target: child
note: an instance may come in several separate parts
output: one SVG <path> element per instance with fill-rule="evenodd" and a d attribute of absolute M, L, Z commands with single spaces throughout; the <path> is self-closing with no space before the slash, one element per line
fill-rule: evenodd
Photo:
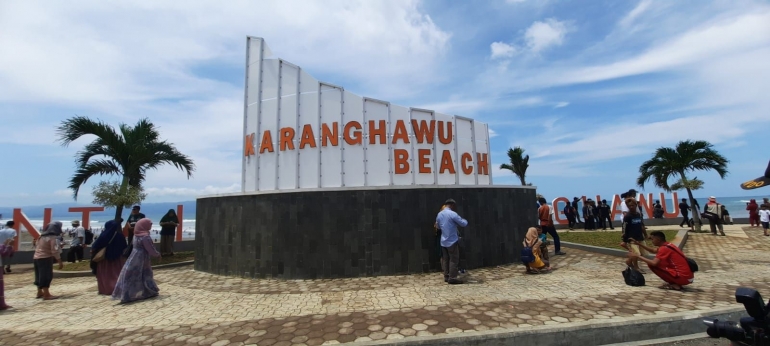
<path fill-rule="evenodd" d="M 538 232 L 538 236 L 540 240 L 540 245 L 541 259 L 545 264 L 548 267 L 550 267 L 549 254 L 547 246 L 548 244 L 547 238 L 547 234 L 545 234 L 540 226 L 536 226 L 536 228 Z"/>
<path fill-rule="evenodd" d="M 644 225 L 642 216 L 637 209 L 638 205 L 635 199 L 629 197 L 626 201 L 626 206 L 628 207 L 629 211 L 623 219 L 623 241 L 626 245 L 629 251 L 642 256 L 646 254 L 643 248 L 631 242 L 632 239 L 641 242 L 648 238 L 645 225 Z M 638 265 L 638 259 L 632 259 L 630 258 L 626 260 L 626 264 L 638 271 L 642 272 Z"/>
<path fill-rule="evenodd" d="M 768 228 L 770 228 L 770 208 L 765 204 L 764 204 L 760 207 L 759 216 L 760 222 L 763 228 L 764 234 L 766 236 L 770 236 L 768 232 Z"/>

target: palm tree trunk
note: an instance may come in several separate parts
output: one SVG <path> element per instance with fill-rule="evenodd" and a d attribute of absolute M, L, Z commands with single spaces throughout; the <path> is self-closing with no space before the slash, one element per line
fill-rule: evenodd
<path fill-rule="evenodd" d="M 685 185 L 689 200 L 691 208 L 693 221 L 694 223 L 694 228 L 696 232 L 701 232 L 700 210 L 696 208 L 695 200 L 692 193 L 691 189 L 687 186 L 687 181 L 684 172 L 680 172 L 681 177 L 683 185 Z"/>
<path fill-rule="evenodd" d="M 522 186 L 526 186 L 525 177 L 523 176 L 518 177 L 520 178 L 520 181 Z"/>
<path fill-rule="evenodd" d="M 121 185 L 119 192 L 120 196 L 124 195 L 127 191 L 129 183 L 129 180 L 127 176 L 124 176 Z M 116 205 L 115 216 L 115 220 L 120 220 L 122 216 L 122 211 L 124 206 L 121 203 L 120 205 Z"/>

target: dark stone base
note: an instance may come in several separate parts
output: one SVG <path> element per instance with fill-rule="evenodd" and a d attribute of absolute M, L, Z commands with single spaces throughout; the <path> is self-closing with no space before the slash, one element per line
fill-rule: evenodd
<path fill-rule="evenodd" d="M 440 250 L 433 226 L 440 207 L 447 198 L 454 198 L 458 203 L 457 212 L 469 222 L 469 226 L 461 230 L 462 242 L 460 266 L 467 269 L 518 262 L 523 238 L 527 228 L 536 224 L 535 189 L 516 187 L 452 187 L 392 189 L 355 189 L 247 194 L 198 198 L 197 203 L 195 249 L 196 253 L 195 270 L 222 275 L 265 278 L 302 279 L 372 276 L 431 272 L 439 269 Z"/>

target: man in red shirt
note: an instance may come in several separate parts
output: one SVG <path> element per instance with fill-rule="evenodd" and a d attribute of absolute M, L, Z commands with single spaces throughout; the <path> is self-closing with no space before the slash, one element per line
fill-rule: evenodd
<path fill-rule="evenodd" d="M 656 257 L 651 260 L 630 251 L 628 257 L 632 259 L 638 259 L 647 263 L 651 271 L 667 283 L 659 287 L 663 289 L 681 290 L 683 286 L 693 283 L 694 276 L 690 268 L 682 251 L 676 246 L 666 241 L 664 232 L 654 231 L 650 233 L 650 238 L 653 244 L 657 249 L 650 248 L 635 240 L 630 241 L 651 253 L 655 253 Z"/>
<path fill-rule="evenodd" d="M 538 214 L 540 225 L 544 233 L 550 234 L 554 241 L 555 255 L 566 255 L 566 253 L 562 252 L 560 246 L 560 239 L 558 234 L 553 224 L 552 216 L 554 212 L 550 205 L 549 205 L 545 199 L 541 197 L 538 201 L 540 205 L 538 210 Z"/>

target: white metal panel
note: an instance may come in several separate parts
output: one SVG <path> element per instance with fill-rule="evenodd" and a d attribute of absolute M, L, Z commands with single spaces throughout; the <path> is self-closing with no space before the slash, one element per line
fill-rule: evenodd
<path fill-rule="evenodd" d="M 489 185 L 491 180 L 490 177 L 492 171 L 491 160 L 488 150 L 488 125 L 484 123 L 474 122 L 475 138 L 476 143 L 475 148 L 477 153 L 474 157 L 475 162 L 474 167 L 476 171 L 478 178 L 477 184 L 482 185 Z M 480 156 L 486 156 L 485 172 L 480 167 L 481 163 Z M 480 174 L 483 172 L 487 174 Z"/>
<path fill-rule="evenodd" d="M 280 76 L 280 95 L 279 124 L 278 138 L 275 140 L 280 144 L 275 148 L 278 152 L 278 170 L 277 177 L 279 189 L 292 189 L 297 188 L 298 164 L 298 158 L 296 150 L 299 144 L 297 131 L 298 119 L 298 101 L 297 97 L 299 72 L 297 67 L 293 65 L 281 61 Z M 282 140 L 285 134 L 287 140 Z"/>
<path fill-rule="evenodd" d="M 389 105 L 381 101 L 366 99 L 364 101 L 364 111 L 366 136 L 364 141 L 366 152 L 366 186 L 385 186 L 390 185 L 391 169 L 391 153 L 390 142 L 388 136 L 389 129 L 388 125 L 389 111 Z M 379 130 L 380 126 L 384 121 L 385 135 L 374 135 L 375 132 L 369 132 L 373 128 Z"/>
<path fill-rule="evenodd" d="M 247 40 L 246 72 L 244 98 L 244 143 L 242 160 L 243 164 L 242 191 L 255 191 L 257 188 L 257 165 L 258 155 L 245 156 L 246 146 L 255 144 L 246 142 L 246 137 L 253 138 L 250 136 L 258 131 L 257 125 L 258 121 L 262 52 L 263 39 L 258 38 L 248 37 Z M 255 140 L 257 135 L 252 136 Z"/>
<path fill-rule="evenodd" d="M 259 191 L 273 190 L 277 189 L 276 181 L 277 175 L 276 176 L 277 158 L 277 143 L 277 119 L 276 115 L 278 107 L 277 99 L 273 99 L 261 101 L 261 108 L 260 127 L 261 131 L 258 136 L 257 147 L 256 151 L 259 156 L 258 164 L 259 168 L 258 175 L 258 187 Z M 272 143 L 273 152 L 266 150 L 260 153 L 264 149 L 260 148 L 265 136 L 266 131 L 270 131 L 270 139 L 268 142 Z"/>
<path fill-rule="evenodd" d="M 341 131 L 343 132 L 342 151 L 343 186 L 365 186 L 365 156 L 363 118 L 363 98 L 347 91 L 344 91 L 343 116 L 343 121 L 341 124 Z M 355 144 L 347 144 L 346 138 Z M 345 131 L 345 127 L 348 127 L 348 131 Z"/>
<path fill-rule="evenodd" d="M 338 187 L 342 186 L 341 171 L 341 164 L 342 156 L 341 152 L 342 138 L 342 125 L 341 121 L 342 103 L 342 90 L 338 88 L 322 84 L 321 89 L 320 101 L 321 123 L 327 125 L 333 131 L 336 125 L 338 133 L 337 139 L 338 141 L 338 146 L 332 146 L 331 141 L 320 149 L 321 153 L 320 157 L 321 161 L 321 187 Z M 319 134 L 323 134 L 322 130 Z"/>
<path fill-rule="evenodd" d="M 389 140 L 391 144 L 393 152 L 393 159 L 391 163 L 391 171 L 394 172 L 392 177 L 393 185 L 413 185 L 414 181 L 414 158 L 412 152 L 412 145 L 413 139 L 412 128 L 410 121 L 409 110 L 401 106 L 391 104 L 391 110 L 390 133 Z M 397 152 L 405 152 L 407 156 L 408 170 L 405 174 L 397 174 L 396 166 L 397 162 Z M 405 143 L 399 139 L 394 142 L 394 136 L 399 120 L 403 125 L 403 127 L 409 137 L 409 143 Z"/>
<path fill-rule="evenodd" d="M 474 164 L 475 166 L 475 160 L 473 148 L 473 135 L 472 122 L 468 119 L 460 117 L 456 117 L 455 123 L 457 132 L 456 145 L 457 143 L 458 165 L 458 183 L 461 185 L 472 185 L 476 184 Z M 470 167 L 471 172 L 468 174 L 463 171 L 463 155 L 468 154 L 471 160 L 465 161 L 466 166 Z"/>
<path fill-rule="evenodd" d="M 435 138 L 435 125 L 432 112 L 421 110 L 411 109 L 411 126 L 414 133 L 413 151 L 415 165 L 414 169 L 415 175 L 415 184 L 420 185 L 430 185 L 435 184 L 435 172 L 436 168 L 433 148 L 434 146 L 433 142 Z"/>
<path fill-rule="evenodd" d="M 455 136 L 454 117 L 439 113 L 435 113 L 436 123 L 435 137 L 436 151 L 435 155 L 437 171 L 437 184 L 442 185 L 454 185 L 456 181 L 456 176 L 459 171 L 457 161 L 458 158 L 455 152 L 454 137 Z M 445 150 L 449 158 L 448 166 L 446 166 L 443 172 L 441 170 L 443 157 Z M 448 142 L 448 144 L 442 143 L 442 140 Z"/>
<path fill-rule="evenodd" d="M 319 187 L 320 181 L 320 137 L 319 90 L 320 86 L 318 81 L 303 70 L 300 70 L 300 92 L 299 119 L 299 126 L 298 137 L 301 141 L 304 127 L 308 125 L 313 135 L 313 141 L 315 147 L 308 145 L 301 149 L 297 146 L 299 153 L 299 188 L 315 188 Z"/>

